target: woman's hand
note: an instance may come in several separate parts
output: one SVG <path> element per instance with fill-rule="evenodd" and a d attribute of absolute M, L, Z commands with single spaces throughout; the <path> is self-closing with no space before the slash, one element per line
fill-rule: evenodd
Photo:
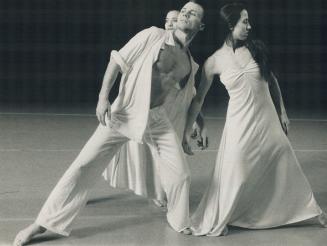
<path fill-rule="evenodd" d="M 285 133 L 287 136 L 290 128 L 290 122 L 287 116 L 286 112 L 282 112 L 284 113 L 281 113 L 279 118 L 280 120 L 280 122 L 284 132 L 285 132 Z"/>
<path fill-rule="evenodd" d="M 185 153 L 189 155 L 193 155 L 194 154 L 191 148 L 189 143 L 190 141 L 192 129 L 188 130 L 185 130 L 182 142 L 182 145 L 184 152 Z"/>
<path fill-rule="evenodd" d="M 199 138 L 200 138 L 197 142 L 198 147 L 200 147 L 202 151 L 203 150 L 207 148 L 208 148 L 209 143 L 208 141 L 207 130 L 205 126 L 202 127 L 204 128 L 200 128 L 199 131 Z"/>
<path fill-rule="evenodd" d="M 110 119 L 111 115 L 111 106 L 108 99 L 106 98 L 99 98 L 98 103 L 96 109 L 96 113 L 98 121 L 104 126 L 106 126 L 106 123 L 105 118 L 107 112 L 107 118 Z"/>

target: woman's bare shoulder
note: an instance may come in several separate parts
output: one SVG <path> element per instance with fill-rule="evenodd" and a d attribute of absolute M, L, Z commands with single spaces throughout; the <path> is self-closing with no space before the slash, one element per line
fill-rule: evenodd
<path fill-rule="evenodd" d="M 207 59 L 206 64 L 208 64 L 212 70 L 214 70 L 216 74 L 220 74 L 222 70 L 222 66 L 224 58 L 224 50 L 223 48 L 219 48 Z"/>

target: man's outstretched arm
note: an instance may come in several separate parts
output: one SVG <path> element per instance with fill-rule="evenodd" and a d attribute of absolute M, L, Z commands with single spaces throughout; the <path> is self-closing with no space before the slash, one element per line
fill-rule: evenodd
<path fill-rule="evenodd" d="M 115 60 L 111 58 L 108 64 L 103 78 L 102 85 L 99 95 L 98 101 L 96 109 L 96 114 L 98 119 L 101 124 L 105 126 L 106 125 L 105 120 L 105 116 L 107 112 L 107 115 L 108 119 L 110 119 L 111 110 L 111 106 L 109 102 L 109 94 L 112 87 L 120 71 L 120 67 L 116 62 Z"/>
<path fill-rule="evenodd" d="M 135 61 L 140 55 L 148 45 L 161 38 L 163 30 L 154 27 L 150 27 L 139 32 L 126 43 L 119 51 L 113 50 L 111 53 L 110 61 L 108 65 L 103 79 L 102 86 L 101 90 L 100 90 L 98 103 L 96 111 L 97 117 L 99 121 L 102 125 L 106 125 L 105 120 L 105 114 L 107 113 L 108 118 L 110 119 L 111 112 L 110 109 L 110 104 L 108 99 L 109 93 L 116 79 L 119 72 L 121 72 L 124 74 L 129 72 L 129 70 Z"/>

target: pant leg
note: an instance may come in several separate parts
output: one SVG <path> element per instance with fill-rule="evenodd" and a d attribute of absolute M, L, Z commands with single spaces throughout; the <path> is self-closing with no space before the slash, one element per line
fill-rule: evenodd
<path fill-rule="evenodd" d="M 92 136 L 85 145 L 77 157 L 61 178 L 49 196 L 42 208 L 35 222 L 49 230 L 62 235 L 69 235 L 71 229 L 71 225 L 74 219 L 87 202 L 87 197 L 89 189 L 93 186 L 101 175 L 108 163 L 119 149 L 123 143 L 127 141 L 127 138 L 110 127 L 106 127 L 99 125 Z"/>
<path fill-rule="evenodd" d="M 147 149 L 147 160 L 152 162 L 153 172 L 153 180 L 154 196 L 153 198 L 162 202 L 165 202 L 166 200 L 166 195 L 161 183 L 161 181 L 159 173 L 159 168 L 160 164 L 162 161 L 158 155 L 157 152 L 157 150 L 156 149 L 154 154 L 153 151 L 151 147 L 145 144 L 145 145 Z"/>
<path fill-rule="evenodd" d="M 179 140 L 163 108 L 158 108 L 160 109 L 150 110 L 148 126 L 146 131 L 145 138 L 146 143 L 150 146 L 152 151 L 156 158 L 160 159 L 160 163 L 158 166 L 158 171 L 163 188 L 167 196 L 167 220 L 174 230 L 179 232 L 190 226 L 189 213 L 189 197 L 190 175 L 190 170 Z"/>
<path fill-rule="evenodd" d="M 166 200 L 165 193 L 161 184 L 160 175 L 157 170 L 154 170 L 154 187 L 155 199 L 159 201 L 164 202 Z M 154 167 L 155 166 L 161 165 L 160 164 L 161 161 L 159 157 L 157 159 L 153 158 L 153 161 L 155 162 L 159 162 L 158 164 L 154 163 Z"/>

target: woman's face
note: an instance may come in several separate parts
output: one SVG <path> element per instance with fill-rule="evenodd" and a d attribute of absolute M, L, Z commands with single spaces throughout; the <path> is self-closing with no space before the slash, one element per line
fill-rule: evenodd
<path fill-rule="evenodd" d="M 176 11 L 172 10 L 174 11 L 169 11 L 167 14 L 165 21 L 165 29 L 168 30 L 172 30 L 176 29 L 177 21 L 179 13 L 179 11 Z"/>
<path fill-rule="evenodd" d="M 247 39 L 248 37 L 249 32 L 251 28 L 251 26 L 249 22 L 248 13 L 246 9 L 242 10 L 240 14 L 240 18 L 235 26 L 232 30 L 232 35 L 234 40 L 238 40 L 243 41 Z"/>

